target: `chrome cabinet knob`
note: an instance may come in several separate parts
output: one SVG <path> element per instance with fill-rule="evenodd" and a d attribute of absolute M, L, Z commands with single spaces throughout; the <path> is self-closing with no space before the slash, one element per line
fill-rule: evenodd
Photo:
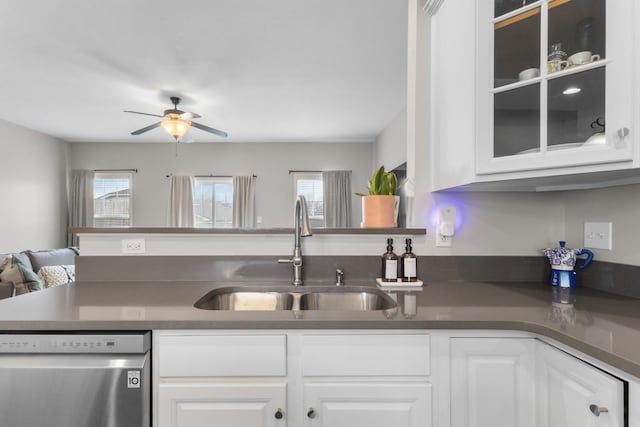
<path fill-rule="evenodd" d="M 599 407 L 598 405 L 592 404 L 589 407 L 590 411 L 596 416 L 600 416 L 601 413 L 604 413 L 609 412 L 607 407 Z"/>
<path fill-rule="evenodd" d="M 336 286 L 342 286 L 344 283 L 344 271 L 341 269 L 336 269 Z"/>
<path fill-rule="evenodd" d="M 307 413 L 307 417 L 311 419 L 314 419 L 316 416 L 315 410 L 312 408 L 311 407 Z"/>
<path fill-rule="evenodd" d="M 617 134 L 620 138 L 624 138 L 629 135 L 630 131 L 629 128 L 625 127 L 618 129 Z"/>
<path fill-rule="evenodd" d="M 283 418 L 284 416 L 282 410 L 279 408 L 278 408 L 274 416 L 275 418 L 279 420 Z"/>

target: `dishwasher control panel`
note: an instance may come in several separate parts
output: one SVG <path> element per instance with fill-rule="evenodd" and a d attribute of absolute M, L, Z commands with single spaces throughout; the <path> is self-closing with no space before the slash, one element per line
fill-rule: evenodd
<path fill-rule="evenodd" d="M 150 349 L 150 332 L 140 334 L 0 334 L 0 353 L 116 353 L 144 353 Z"/>

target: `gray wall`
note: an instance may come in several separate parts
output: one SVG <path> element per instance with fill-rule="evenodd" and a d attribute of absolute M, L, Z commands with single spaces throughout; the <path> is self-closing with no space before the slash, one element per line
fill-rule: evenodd
<path fill-rule="evenodd" d="M 378 135 L 373 145 L 373 165 L 372 169 L 376 169 L 384 164 L 386 170 L 391 170 L 407 161 L 407 115 L 405 109 Z"/>
<path fill-rule="evenodd" d="M 71 143 L 70 148 L 70 168 L 77 169 L 137 168 L 139 172 L 134 175 L 133 226 L 166 226 L 169 185 L 166 175 L 172 173 L 178 175 L 237 175 L 254 174 L 258 176 L 256 187 L 256 215 L 262 217 L 262 223 L 257 227 L 285 227 L 293 225 L 293 185 L 288 170 L 332 170 L 345 169 L 352 170 L 352 191 L 364 191 L 371 172 L 372 156 L 372 143 L 341 144 L 337 143 L 194 143 L 190 144 L 160 143 Z M 361 220 L 359 197 L 354 195 L 352 200 L 353 208 L 353 225 L 358 226 Z"/>
<path fill-rule="evenodd" d="M 616 187 L 592 190 L 566 192 L 566 236 L 568 244 L 574 247 L 582 247 L 584 222 L 613 222 L 613 231 L 612 250 L 593 249 L 596 260 L 627 264 L 640 266 L 640 228 L 639 224 L 640 212 L 640 185 L 628 185 Z"/>
<path fill-rule="evenodd" d="M 0 148 L 2 163 L 0 167 L 1 199 L 0 218 L 0 253 L 19 251 L 27 249 L 35 250 L 62 247 L 66 242 L 66 214 L 67 208 L 66 185 L 66 143 L 54 138 L 5 121 L 0 119 Z"/>

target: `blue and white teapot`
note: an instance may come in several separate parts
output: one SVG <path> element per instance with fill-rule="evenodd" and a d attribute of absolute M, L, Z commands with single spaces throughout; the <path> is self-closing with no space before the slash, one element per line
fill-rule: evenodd
<path fill-rule="evenodd" d="M 547 248 L 542 250 L 550 260 L 551 268 L 551 272 L 549 280 L 549 284 L 553 286 L 568 287 L 574 288 L 577 287 L 574 268 L 578 257 L 585 255 L 587 256 L 583 263 L 577 267 L 583 270 L 593 259 L 593 253 L 587 249 L 573 249 L 565 247 L 566 241 L 559 241 L 560 247 L 556 248 Z"/>

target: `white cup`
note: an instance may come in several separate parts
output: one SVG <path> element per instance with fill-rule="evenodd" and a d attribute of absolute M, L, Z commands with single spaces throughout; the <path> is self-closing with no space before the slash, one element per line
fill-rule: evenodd
<path fill-rule="evenodd" d="M 594 54 L 590 51 L 582 51 L 576 53 L 572 55 L 568 58 L 568 62 L 572 65 L 581 65 L 589 63 L 600 60 L 600 55 Z"/>
<path fill-rule="evenodd" d="M 519 81 L 522 81 L 537 77 L 541 74 L 538 68 L 530 68 L 522 71 L 518 74 Z"/>

